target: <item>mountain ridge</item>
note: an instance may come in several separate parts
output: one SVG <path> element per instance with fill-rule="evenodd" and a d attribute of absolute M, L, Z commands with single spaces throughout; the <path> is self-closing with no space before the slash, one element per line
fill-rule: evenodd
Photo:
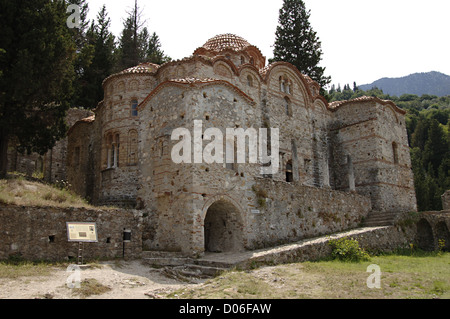
<path fill-rule="evenodd" d="M 450 76 L 440 72 L 434 71 L 429 72 L 415 73 L 403 77 L 393 78 L 384 77 L 370 84 L 360 85 L 359 88 L 364 91 L 369 90 L 375 87 L 384 91 L 383 92 L 392 96 L 400 96 L 404 94 L 414 94 L 420 96 L 426 94 L 440 96 L 438 97 L 450 95 Z"/>

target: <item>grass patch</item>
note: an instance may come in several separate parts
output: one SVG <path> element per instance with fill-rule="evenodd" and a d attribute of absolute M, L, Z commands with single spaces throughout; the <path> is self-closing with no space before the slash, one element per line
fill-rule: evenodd
<path fill-rule="evenodd" d="M 56 267 L 64 267 L 65 264 L 53 263 L 42 261 L 35 261 L 35 262 L 23 260 L 19 257 L 12 256 L 7 260 L 0 262 L 0 279 L 16 279 L 22 277 L 47 276 L 51 275 L 52 270 Z"/>
<path fill-rule="evenodd" d="M 98 281 L 97 280 L 92 278 L 88 278 L 88 279 L 83 280 L 80 285 L 80 288 L 75 288 L 73 289 L 73 293 L 82 297 L 82 298 L 86 298 L 93 295 L 100 295 L 105 293 L 111 291 L 111 288 L 102 284 Z"/>
<path fill-rule="evenodd" d="M 68 190 L 59 188 L 39 182 L 33 181 L 29 181 L 21 177 L 17 178 L 7 179 L 0 180 L 0 203 L 10 205 L 29 206 L 46 207 L 46 206 L 67 208 L 68 207 L 80 207 L 93 208 L 87 202 L 87 201 Z"/>
<path fill-rule="evenodd" d="M 450 299 L 450 253 L 446 252 L 439 255 L 435 253 L 423 253 L 416 252 L 416 255 L 395 254 L 372 256 L 369 261 L 351 262 L 346 262 L 339 260 L 324 260 L 316 262 L 308 262 L 270 267 L 263 267 L 249 271 L 236 271 L 228 272 L 223 275 L 195 288 L 181 289 L 167 296 L 167 298 L 205 299 L 214 298 L 225 299 L 229 298 L 238 299 L 248 298 L 257 299 L 324 299 L 432 299 L 437 298 Z M 370 289 L 367 285 L 367 279 L 372 273 L 367 272 L 367 267 L 372 264 L 377 264 L 381 270 L 381 289 Z"/>

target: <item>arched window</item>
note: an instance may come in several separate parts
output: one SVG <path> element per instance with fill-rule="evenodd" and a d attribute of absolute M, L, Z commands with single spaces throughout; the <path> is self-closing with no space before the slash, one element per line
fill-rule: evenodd
<path fill-rule="evenodd" d="M 119 134 L 116 134 L 114 138 L 113 149 L 113 167 L 115 168 L 119 166 L 119 158 L 120 142 L 120 138 Z"/>
<path fill-rule="evenodd" d="M 294 181 L 293 176 L 293 171 L 292 162 L 291 160 L 286 163 L 286 182 L 288 182 L 290 183 Z"/>
<path fill-rule="evenodd" d="M 131 105 L 131 116 L 135 117 L 138 116 L 138 101 L 136 100 L 132 100 Z"/>
<path fill-rule="evenodd" d="M 287 116 L 291 117 L 292 115 L 292 108 L 290 99 L 287 97 L 285 97 L 285 112 Z"/>
<path fill-rule="evenodd" d="M 241 56 L 241 65 L 245 64 L 245 57 L 243 56 Z"/>
<path fill-rule="evenodd" d="M 285 81 L 283 77 L 280 77 L 279 79 L 279 83 L 280 91 L 284 93 L 285 91 Z"/>
<path fill-rule="evenodd" d="M 113 119 L 113 108 L 112 103 L 109 103 L 109 105 L 107 111 L 107 120 L 110 121 Z"/>
<path fill-rule="evenodd" d="M 250 59 L 250 64 L 253 65 L 255 64 L 254 59 L 252 56 Z"/>
<path fill-rule="evenodd" d="M 136 165 L 137 163 L 138 142 L 138 134 L 136 130 L 130 130 L 128 134 L 128 145 L 127 149 L 128 153 L 128 165 Z"/>
<path fill-rule="evenodd" d="M 279 80 L 279 84 L 280 90 L 282 93 L 286 93 L 292 95 L 292 82 L 285 76 L 280 76 Z"/>
<path fill-rule="evenodd" d="M 248 85 L 249 87 L 253 87 L 253 79 L 251 75 L 248 75 L 247 78 Z"/>
<path fill-rule="evenodd" d="M 394 164 L 398 164 L 399 163 L 398 154 L 398 146 L 396 142 L 393 142 L 392 144 L 393 158 Z"/>
<path fill-rule="evenodd" d="M 118 167 L 119 161 L 120 138 L 119 134 L 114 135 L 109 133 L 106 139 L 107 147 L 107 168 L 114 168 Z"/>

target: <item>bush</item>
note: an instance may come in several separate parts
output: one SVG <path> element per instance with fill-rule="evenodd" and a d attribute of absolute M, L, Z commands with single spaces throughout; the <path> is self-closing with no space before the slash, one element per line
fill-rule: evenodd
<path fill-rule="evenodd" d="M 359 243 L 356 239 L 352 239 L 346 237 L 338 239 L 332 239 L 328 242 L 332 249 L 332 255 L 333 259 L 338 259 L 342 261 L 349 261 L 353 262 L 366 261 L 370 259 L 370 255 L 361 248 L 360 249 Z"/>

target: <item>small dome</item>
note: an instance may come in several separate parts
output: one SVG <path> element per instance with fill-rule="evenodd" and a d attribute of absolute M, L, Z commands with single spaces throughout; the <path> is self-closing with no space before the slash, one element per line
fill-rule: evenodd
<path fill-rule="evenodd" d="M 142 63 L 138 65 L 127 69 L 119 73 L 120 74 L 127 74 L 146 73 L 154 73 L 159 67 L 160 66 L 152 63 Z"/>
<path fill-rule="evenodd" d="M 202 47 L 207 50 L 218 52 L 220 52 L 226 49 L 231 49 L 235 51 L 240 51 L 251 45 L 250 43 L 241 37 L 231 34 L 221 34 L 223 35 L 218 35 L 208 40 Z"/>

